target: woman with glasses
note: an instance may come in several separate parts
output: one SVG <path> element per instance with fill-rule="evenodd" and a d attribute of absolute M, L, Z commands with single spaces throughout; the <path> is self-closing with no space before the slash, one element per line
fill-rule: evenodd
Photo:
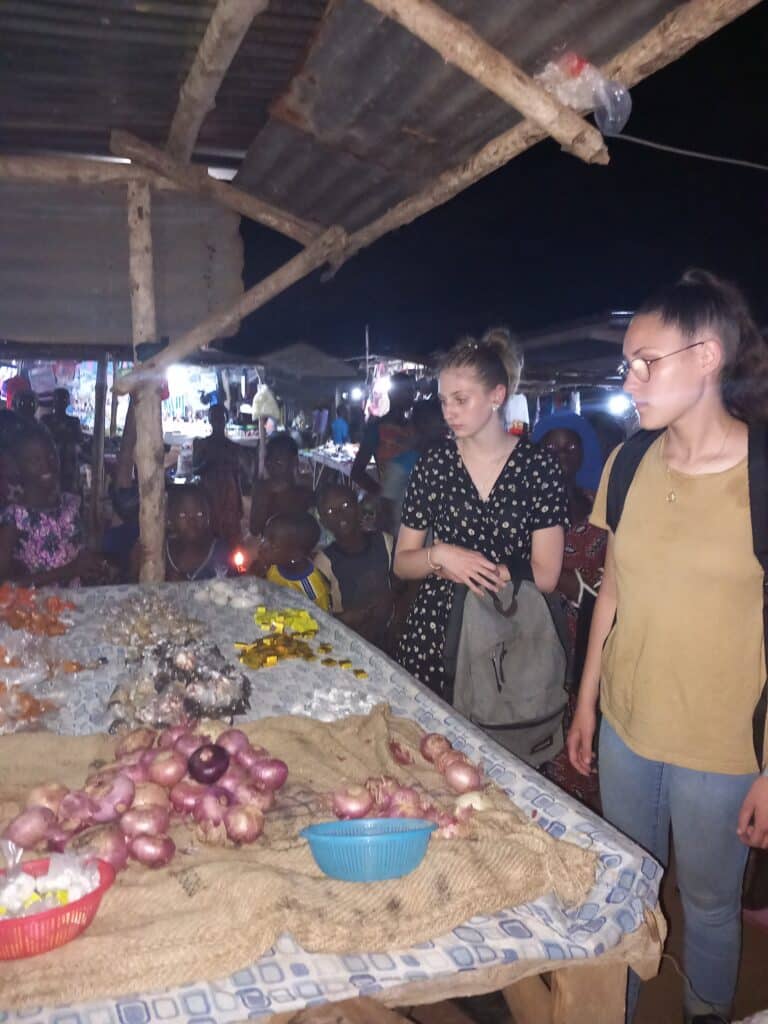
<path fill-rule="evenodd" d="M 633 397 L 643 429 L 663 431 L 645 454 L 632 481 L 616 533 L 609 535 L 604 578 L 595 607 L 576 713 L 568 737 L 569 758 L 584 776 L 591 772 L 598 697 L 602 714 L 599 742 L 600 788 L 605 817 L 666 865 L 671 827 L 684 914 L 685 1020 L 705 1023 L 727 1020 L 734 994 L 740 953 L 741 887 L 749 845 L 768 847 L 768 782 L 753 752 L 752 717 L 766 679 L 763 632 L 763 573 L 753 550 L 747 468 L 748 423 L 766 421 L 768 410 L 768 346 L 757 330 L 737 289 L 698 269 L 640 307 L 624 338 L 625 391 Z M 614 452 L 603 474 L 590 521 L 606 529 L 606 494 Z M 640 981 L 632 974 L 628 991 L 628 1020 L 633 1016 Z"/>

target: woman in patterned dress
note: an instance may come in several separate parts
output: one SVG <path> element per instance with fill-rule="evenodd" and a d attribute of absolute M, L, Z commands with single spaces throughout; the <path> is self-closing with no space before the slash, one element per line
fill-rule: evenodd
<path fill-rule="evenodd" d="M 464 339 L 446 357 L 439 378 L 440 401 L 453 438 L 426 452 L 414 468 L 405 497 L 393 571 L 402 578 L 423 580 L 398 647 L 397 659 L 409 672 L 440 695 L 447 682 L 441 661 L 455 582 L 464 584 L 477 595 L 484 590 L 499 591 L 510 578 L 507 562 L 517 557 L 530 562 L 537 587 L 548 593 L 555 589 L 561 570 L 569 506 L 562 471 L 557 459 L 529 441 L 506 434 L 501 413 L 507 396 L 518 386 L 522 360 L 505 330 L 489 331 L 482 340 Z M 430 529 L 434 540 L 425 545 Z"/>

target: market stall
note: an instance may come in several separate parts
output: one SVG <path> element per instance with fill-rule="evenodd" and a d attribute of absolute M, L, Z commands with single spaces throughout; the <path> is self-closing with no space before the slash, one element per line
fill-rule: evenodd
<path fill-rule="evenodd" d="M 178 850 L 170 866 L 150 873 L 135 865 L 117 879 L 90 930 L 70 945 L 32 960 L 0 963 L 0 1001 L 8 1021 L 32 1020 L 52 1024 L 65 1011 L 73 1021 L 184 1020 L 201 1015 L 225 1024 L 248 1015 L 289 1014 L 321 1002 L 366 996 L 393 1006 L 437 1002 L 455 995 L 505 989 L 511 1005 L 532 998 L 542 1005 L 548 991 L 535 977 L 552 970 L 560 1022 L 623 1020 L 623 981 L 628 961 L 644 975 L 655 972 L 663 926 L 656 906 L 661 869 L 639 849 L 473 728 L 393 663 L 333 619 L 292 594 L 320 626 L 299 657 L 288 658 L 283 647 L 254 649 L 241 667 L 235 656 L 274 624 L 290 624 L 290 614 L 269 611 L 286 605 L 287 591 L 250 579 L 152 588 L 121 587 L 80 592 L 56 617 L 67 632 L 36 641 L 50 669 L 34 692 L 54 704 L 45 720 L 56 735 L 7 736 L 0 748 L 0 809 L 32 761 L 40 783 L 79 760 L 109 761 L 107 729 L 117 720 L 136 722 L 165 712 L 150 704 L 158 690 L 141 682 L 157 670 L 155 644 L 172 645 L 172 635 L 194 655 L 198 645 L 216 645 L 228 664 L 227 679 L 247 676 L 249 709 L 235 719 L 289 763 L 289 777 L 264 834 L 285 840 L 280 848 L 255 846 L 249 862 L 232 849 L 209 855 L 193 841 Z M 432 839 L 422 866 L 408 878 L 361 887 L 343 882 L 343 895 L 323 895 L 304 843 L 293 832 L 310 818 L 334 818 L 320 797 L 333 780 L 355 776 L 344 761 L 412 783 L 439 800 L 440 779 L 419 755 L 421 730 L 440 733 L 482 770 L 507 824 L 485 847 L 479 810 L 474 838 Z M 215 943 L 218 969 L 208 976 L 189 976 L 190 963 L 208 962 L 189 943 L 159 942 L 151 958 L 137 959 L 137 935 L 149 943 L 154 901 L 168 914 L 168 897 L 193 930 L 195 885 L 213 885 L 218 904 L 229 896 L 210 879 L 226 875 L 228 856 L 245 872 L 272 858 L 276 907 L 260 899 L 237 925 L 263 954 L 226 961 L 227 942 Z M 463 870 L 462 850 L 477 856 L 501 843 L 502 872 Z M 419 884 L 440 864 L 442 898 L 430 894 L 422 917 L 399 909 L 418 904 Z M 506 846 L 511 832 L 541 849 L 519 874 Z M 123 955 L 111 970 L 108 990 L 94 964 L 106 941 Z M 330 908 L 359 917 L 329 940 L 323 924 Z M 8 651 L 16 648 L 24 630 L 0 627 Z M 220 934 L 212 910 L 208 934 Z M 169 878 L 198 882 L 170 887 Z M 538 877 L 539 893 L 524 888 Z"/>

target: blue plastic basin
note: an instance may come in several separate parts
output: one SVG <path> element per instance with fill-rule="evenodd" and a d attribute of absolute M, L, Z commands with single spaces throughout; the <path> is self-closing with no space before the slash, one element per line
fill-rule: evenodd
<path fill-rule="evenodd" d="M 366 882 L 379 881 L 401 877 L 413 871 L 420 863 L 425 855 L 431 832 L 437 827 L 434 823 L 423 819 L 397 819 L 364 818 L 347 821 L 333 821 L 309 826 L 301 830 L 301 835 L 308 839 L 313 856 L 319 868 L 328 876 L 345 881 Z"/>

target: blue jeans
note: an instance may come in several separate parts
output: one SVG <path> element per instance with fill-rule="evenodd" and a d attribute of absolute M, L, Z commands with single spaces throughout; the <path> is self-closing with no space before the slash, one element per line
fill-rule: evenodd
<path fill-rule="evenodd" d="M 741 891 L 748 850 L 736 836 L 737 813 L 757 774 L 731 775 L 692 770 L 643 758 L 632 752 L 603 718 L 599 741 L 599 768 L 601 797 L 605 818 L 650 853 L 666 868 L 668 862 L 670 824 L 672 830 L 678 883 L 684 912 L 684 965 L 686 977 L 685 1007 L 686 1017 L 716 1012 L 727 1018 L 733 1001 L 740 957 L 741 935 Z M 632 1020 L 639 992 L 640 979 L 630 971 L 627 998 L 627 1021 Z"/>

